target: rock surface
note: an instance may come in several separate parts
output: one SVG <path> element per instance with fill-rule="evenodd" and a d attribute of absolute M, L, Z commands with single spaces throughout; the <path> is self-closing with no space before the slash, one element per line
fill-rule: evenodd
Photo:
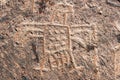
<path fill-rule="evenodd" d="M 119 61 L 120 55 L 120 0 L 0 0 L 0 80 L 120 80 L 120 59 Z"/>

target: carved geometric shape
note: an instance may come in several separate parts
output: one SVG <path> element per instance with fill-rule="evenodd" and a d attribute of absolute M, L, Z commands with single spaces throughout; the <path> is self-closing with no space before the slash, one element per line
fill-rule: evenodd
<path fill-rule="evenodd" d="M 97 60 L 98 58 L 96 54 L 97 54 L 97 49 L 95 47 L 95 41 L 96 43 L 94 32 L 94 27 L 90 25 L 73 25 L 75 26 L 71 26 L 70 31 L 71 29 L 71 45 L 72 53 L 75 59 L 75 64 L 76 62 L 77 66 L 81 66 L 85 67 L 86 71 L 85 74 L 90 74 L 90 72 L 91 72 L 89 68 L 94 68 L 92 69 L 97 70 L 96 65 L 97 67 Z M 97 79 L 95 76 L 97 75 L 96 73 L 92 73 L 91 77 L 92 75 L 93 77 L 94 75 L 95 80 Z M 88 63 L 90 64 L 87 64 Z"/>
<path fill-rule="evenodd" d="M 40 61 L 43 56 L 43 54 L 42 54 L 44 51 L 44 26 L 33 24 L 27 23 L 29 24 L 22 24 L 23 26 L 23 31 L 24 31 L 26 36 L 25 37 L 29 38 L 29 43 L 35 44 L 36 48 L 36 51 L 38 54 L 39 61 L 37 62 L 41 62 Z"/>
<path fill-rule="evenodd" d="M 44 33 L 43 35 L 44 31 L 44 28 L 43 27 L 38 25 L 36 27 L 35 25 L 33 26 L 30 25 L 30 26 L 25 27 L 25 31 L 28 32 L 25 34 L 30 36 L 28 37 L 39 37 L 37 38 L 41 37 L 44 37 Z"/>
<path fill-rule="evenodd" d="M 69 36 L 67 27 L 65 26 L 51 25 L 50 25 L 46 27 L 45 32 L 45 53 L 49 55 L 50 55 L 51 58 L 50 61 L 51 62 L 50 65 L 56 67 L 54 66 L 58 67 L 64 65 L 66 62 L 67 64 L 67 59 L 71 57 L 69 55 L 68 57 L 69 53 L 69 41 L 68 36 Z M 67 53 L 68 55 L 66 55 Z"/>
<path fill-rule="evenodd" d="M 57 3 L 54 7 L 53 5 L 53 10 L 57 12 L 68 13 L 73 13 L 74 12 L 73 7 L 74 6 L 67 3 Z"/>
<path fill-rule="evenodd" d="M 55 69 L 55 68 L 59 69 L 65 67 L 66 65 L 73 66 L 76 68 L 78 68 L 75 63 L 74 58 L 70 51 L 71 51 L 70 46 L 70 30 L 68 26 L 60 24 L 43 23 L 31 22 L 32 23 L 28 22 L 29 23 L 25 22 L 20 24 L 24 25 L 24 30 L 26 33 L 26 35 L 32 39 L 34 38 L 38 38 L 37 41 L 39 41 L 39 39 L 42 39 L 42 42 L 37 44 L 41 44 L 42 43 L 40 50 L 42 51 L 39 56 L 40 56 L 40 63 L 39 68 L 37 67 L 33 69 L 35 69 L 43 71 L 44 69 L 51 70 Z"/>
<path fill-rule="evenodd" d="M 87 58 L 87 55 L 85 56 L 85 54 L 83 54 L 83 52 L 82 51 L 85 51 L 87 49 L 87 43 L 89 42 L 88 40 L 91 40 L 89 39 L 90 31 L 86 31 L 91 29 L 86 29 L 87 27 L 86 26 L 73 26 L 71 27 L 71 44 L 72 45 L 71 48 L 72 48 L 72 52 L 75 57 L 77 54 L 81 54 L 81 56 L 84 55 L 83 57 L 86 57 Z M 79 62 L 79 61 L 76 61 L 76 62 Z M 85 36 L 84 38 L 83 36 Z M 76 58 L 76 59 L 78 59 Z M 88 27 L 89 28 L 89 27 Z"/>
<path fill-rule="evenodd" d="M 51 17 L 51 22 L 55 22 L 56 24 L 56 22 L 62 24 L 66 24 L 67 23 L 67 19 L 68 13 L 74 13 L 73 5 L 67 4 L 69 3 L 63 2 L 65 3 L 58 3 L 51 7 L 52 11 L 53 12 L 51 16 L 52 18 Z"/>

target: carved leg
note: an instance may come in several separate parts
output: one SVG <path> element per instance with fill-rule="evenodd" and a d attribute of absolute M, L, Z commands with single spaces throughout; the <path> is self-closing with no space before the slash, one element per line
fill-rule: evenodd
<path fill-rule="evenodd" d="M 96 80 L 99 80 L 99 75 L 98 68 L 98 64 L 97 60 L 98 62 L 98 57 L 97 52 L 98 54 L 98 49 L 96 48 L 95 47 L 94 52 L 95 53 L 94 58 L 95 69 L 94 73 L 95 71 L 95 76 Z M 95 43 L 96 42 L 98 41 L 97 32 L 97 28 L 95 24 L 94 27 L 94 31 L 93 34 Z"/>
<path fill-rule="evenodd" d="M 67 15 L 68 17 L 67 13 L 64 13 L 64 20 L 63 24 L 66 24 L 67 22 Z"/>
<path fill-rule="evenodd" d="M 68 53 L 69 52 L 64 51 L 66 52 L 64 53 L 67 61 L 67 65 L 71 64 L 70 63 L 70 58 L 68 57 L 70 57 Z"/>
<path fill-rule="evenodd" d="M 61 60 L 60 58 L 61 62 L 63 68 L 64 66 L 64 58 L 63 53 L 60 53 L 60 56 Z"/>
<path fill-rule="evenodd" d="M 35 4 L 34 0 L 32 0 L 32 12 L 34 12 L 34 4 Z"/>
<path fill-rule="evenodd" d="M 59 21 L 61 22 L 61 20 L 62 22 L 61 17 L 59 13 L 56 13 L 56 15 Z"/>
<path fill-rule="evenodd" d="M 56 58 L 55 54 L 50 55 L 52 56 L 54 60 L 55 60 L 56 66 L 53 66 L 51 67 L 56 67 L 57 66 L 58 67 L 59 63 L 57 57 Z"/>
<path fill-rule="evenodd" d="M 53 23 L 54 23 L 55 16 L 56 12 L 54 10 L 52 16 L 51 14 L 51 18 L 50 22 Z"/>
<path fill-rule="evenodd" d="M 70 32 L 70 27 L 67 27 L 68 35 L 69 35 L 68 38 L 68 47 L 69 45 L 68 49 L 69 51 L 68 52 L 71 60 L 74 68 L 76 69 L 77 65 L 76 65 L 74 57 L 72 53 L 70 52 L 72 52 L 71 48 L 72 50 L 71 45 L 71 39 L 70 35 L 71 37 Z"/>

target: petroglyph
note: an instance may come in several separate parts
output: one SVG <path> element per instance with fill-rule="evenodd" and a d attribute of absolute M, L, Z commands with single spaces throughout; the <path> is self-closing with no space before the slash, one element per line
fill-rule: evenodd
<path fill-rule="evenodd" d="M 53 55 L 55 60 L 56 58 L 56 64 L 60 66 L 63 65 L 65 65 L 63 64 L 67 62 L 63 62 L 67 60 L 68 60 L 69 56 L 68 55 L 67 57 L 65 53 L 69 54 L 69 50 L 68 43 L 69 43 L 68 36 L 69 36 L 67 32 L 67 28 L 63 28 L 65 27 L 61 28 L 65 31 L 65 33 L 61 33 L 61 31 L 60 33 L 61 27 L 57 27 L 55 24 L 55 26 L 47 27 L 46 30 L 46 37 L 45 35 L 46 39 L 46 48 L 45 48 L 47 52 L 50 52 L 47 54 L 52 54 L 52 57 Z M 62 63 L 58 64 L 57 59 L 55 55 L 62 55 L 60 56 L 65 55 L 66 57 L 68 59 L 64 60 L 62 59 L 65 58 L 65 57 L 61 57 L 62 61 L 61 59 Z M 55 39 L 50 39 L 53 38 Z M 66 63 L 69 64 L 71 63 Z"/>
<path fill-rule="evenodd" d="M 97 54 L 97 50 L 95 47 L 96 37 L 96 32 L 94 26 L 85 24 L 83 25 L 73 25 L 71 26 L 67 24 L 67 18 L 68 14 L 72 14 L 73 16 L 74 12 L 73 5 L 69 4 L 65 1 L 64 2 L 58 3 L 51 7 L 50 7 L 53 11 L 51 17 L 51 21 L 49 22 L 44 23 L 36 22 L 25 22 L 25 21 L 20 24 L 21 25 L 23 26 L 23 30 L 25 33 L 26 37 L 31 38 L 37 38 L 38 42 L 41 38 L 42 42 L 42 45 L 40 49 L 42 51 L 38 60 L 39 60 L 37 65 L 34 65 L 33 69 L 38 70 L 40 70 L 40 74 L 43 75 L 43 71 L 49 71 L 57 69 L 62 69 L 66 67 L 67 66 L 71 67 L 74 70 L 82 70 L 84 67 L 84 65 L 78 64 L 76 60 L 75 56 L 78 51 L 80 55 L 77 57 L 82 57 L 86 59 L 84 56 L 86 56 L 92 63 L 95 67 L 95 70 L 97 71 L 97 67 L 96 69 L 97 63 L 97 58 L 98 60 Z M 94 52 L 90 57 L 88 56 L 91 51 L 92 54 L 93 50 Z M 96 80 L 98 76 L 97 72 L 96 73 L 95 76 Z M 85 54 L 81 54 L 82 50 Z M 57 18 L 59 20 L 56 22 Z M 34 7 L 33 8 L 34 10 Z"/>
<path fill-rule="evenodd" d="M 78 56 L 78 54 L 81 54 L 79 55 L 85 59 L 88 58 L 86 59 L 90 58 L 90 57 L 93 58 L 89 60 L 92 60 L 92 62 L 95 67 L 94 67 L 97 72 L 95 73 L 94 74 L 94 78 L 97 80 L 99 80 L 98 64 L 98 62 L 99 60 L 97 55 L 98 51 L 95 45 L 98 39 L 97 36 L 97 29 L 95 25 L 72 25 L 70 31 L 71 29 L 71 42 L 72 46 L 71 50 L 72 48 L 72 53 L 74 56 Z M 88 47 L 90 45 L 92 44 L 94 48 L 89 48 L 91 50 L 88 50 Z M 92 51 L 93 51 L 92 54 L 94 55 L 91 55 L 87 54 L 91 52 Z M 82 62 L 79 60 L 77 60 L 77 58 L 74 59 L 78 61 L 75 62 Z M 76 64 L 79 65 L 78 63 Z M 84 63 L 83 61 L 82 63 Z M 87 51 L 89 52 L 86 52 Z M 89 55 L 89 57 L 88 56 Z"/>
<path fill-rule="evenodd" d="M 24 26 L 24 30 L 28 36 L 28 37 L 35 38 L 33 37 L 38 38 L 43 38 L 43 51 L 42 49 L 43 53 L 42 53 L 43 55 L 41 59 L 43 60 L 40 61 L 39 68 L 37 67 L 39 66 L 34 67 L 35 71 L 36 70 L 40 69 L 41 73 L 42 74 L 43 74 L 42 71 L 53 70 L 57 68 L 58 69 L 60 69 L 66 66 L 66 65 L 70 65 L 74 67 L 76 69 L 81 69 L 81 67 L 76 65 L 76 63 L 74 59 L 74 57 L 71 52 L 70 35 L 70 30 L 69 26 L 65 25 L 65 26 L 61 24 L 58 24 L 44 23 L 43 24 L 41 23 L 32 22 L 30 23 L 25 22 L 20 24 Z"/>
<path fill-rule="evenodd" d="M 120 80 L 120 62 L 119 58 L 120 48 L 120 13 L 119 9 L 120 5 L 120 0 L 63 0 L 0 0 L 0 45 L 0 61 L 1 73 L 0 80 L 13 80 L 13 79 L 17 80 L 21 79 L 38 80 L 50 80 L 48 79 L 55 80 L 80 80 L 78 79 L 85 80 Z"/>
<path fill-rule="evenodd" d="M 70 13 L 74 14 L 73 5 L 71 5 L 67 3 L 66 4 L 66 0 L 65 2 L 58 3 L 50 8 L 54 11 L 53 12 L 51 17 L 51 21 L 52 23 L 56 21 L 54 20 L 57 20 L 58 17 L 58 22 L 60 22 L 63 24 L 67 24 L 67 17 L 69 13 Z M 61 21 L 62 21 L 63 22 L 61 22 Z"/>

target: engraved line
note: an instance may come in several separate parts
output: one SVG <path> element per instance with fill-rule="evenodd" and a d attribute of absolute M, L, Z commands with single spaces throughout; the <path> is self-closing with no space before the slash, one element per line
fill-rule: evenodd
<path fill-rule="evenodd" d="M 99 80 L 99 76 L 100 78 L 99 74 L 98 65 L 97 66 L 98 63 L 97 62 L 99 58 L 98 57 L 98 53 L 97 55 L 98 51 L 98 50 L 95 46 L 94 52 L 95 54 L 94 59 L 94 63 L 96 67 L 97 72 L 98 71 L 95 76 L 97 80 Z M 95 42 L 99 41 L 98 40 L 97 33 L 96 25 L 94 25 L 94 29 L 93 33 Z"/>
<path fill-rule="evenodd" d="M 43 44 L 43 60 L 40 64 L 40 75 L 44 76 L 43 75 L 43 72 L 42 71 L 44 67 L 45 61 L 45 57 L 46 59 L 45 54 L 45 34 L 46 28 L 45 27 L 47 26 L 44 26 L 44 31 Z"/>
<path fill-rule="evenodd" d="M 30 27 L 26 27 L 25 30 L 28 31 L 38 31 L 42 32 L 45 31 L 39 28 Z"/>
<path fill-rule="evenodd" d="M 68 55 L 70 54 L 65 51 L 64 53 L 67 60 L 67 65 L 71 64 L 70 63 L 70 57 L 69 59 L 70 56 Z"/>
<path fill-rule="evenodd" d="M 91 27 L 93 25 L 89 24 L 81 24 L 83 25 L 77 24 L 79 25 L 71 25 L 70 28 L 75 28 L 86 27 Z"/>
<path fill-rule="evenodd" d="M 61 21 L 61 17 L 59 13 L 57 12 L 56 11 L 56 16 L 57 16 L 59 21 Z"/>
<path fill-rule="evenodd" d="M 64 58 L 63 54 L 60 53 L 60 54 L 61 59 L 62 67 L 66 66 L 64 64 Z"/>
<path fill-rule="evenodd" d="M 32 0 L 32 12 L 34 12 L 34 6 L 35 2 L 36 1 Z"/>
<path fill-rule="evenodd" d="M 67 15 L 68 17 L 67 13 L 64 13 L 64 22 L 63 22 L 65 26 L 67 22 Z"/>
<path fill-rule="evenodd" d="M 57 69 L 59 64 L 57 57 L 53 54 L 50 55 L 54 58 L 57 65 Z"/>
<path fill-rule="evenodd" d="M 76 65 L 74 57 L 72 53 L 70 52 L 72 52 L 71 48 L 72 50 L 71 45 L 71 40 L 70 31 L 70 27 L 66 28 L 68 29 L 68 46 L 69 54 L 71 57 L 73 66 L 76 70 L 77 65 Z"/>
<path fill-rule="evenodd" d="M 47 26 L 51 26 L 64 27 L 68 27 L 68 25 L 59 24 L 55 23 L 44 23 L 32 22 L 24 22 L 20 24 L 25 25 L 34 25 Z"/>
<path fill-rule="evenodd" d="M 67 51 L 67 49 L 62 47 L 63 48 L 61 48 L 58 50 L 50 51 L 52 55 L 53 54 L 57 52 L 60 52 L 64 50 L 65 51 Z"/>
<path fill-rule="evenodd" d="M 74 12 L 73 7 L 74 6 L 67 3 L 60 3 L 62 2 L 58 3 L 53 7 L 56 8 L 58 6 L 65 6 L 70 9 L 68 10 L 70 11 L 65 11 L 58 9 L 59 10 L 54 9 L 58 12 L 65 13 L 73 13 Z"/>
<path fill-rule="evenodd" d="M 37 35 L 31 34 L 27 37 L 34 37 L 41 38 L 45 36 L 41 35 Z"/>
<path fill-rule="evenodd" d="M 55 17 L 55 12 L 54 10 L 50 20 L 52 24 L 53 24 Z"/>
<path fill-rule="evenodd" d="M 50 70 L 52 70 L 52 67 L 50 57 L 52 55 L 48 55 L 48 61 L 50 62 L 48 62 L 50 66 Z"/>

